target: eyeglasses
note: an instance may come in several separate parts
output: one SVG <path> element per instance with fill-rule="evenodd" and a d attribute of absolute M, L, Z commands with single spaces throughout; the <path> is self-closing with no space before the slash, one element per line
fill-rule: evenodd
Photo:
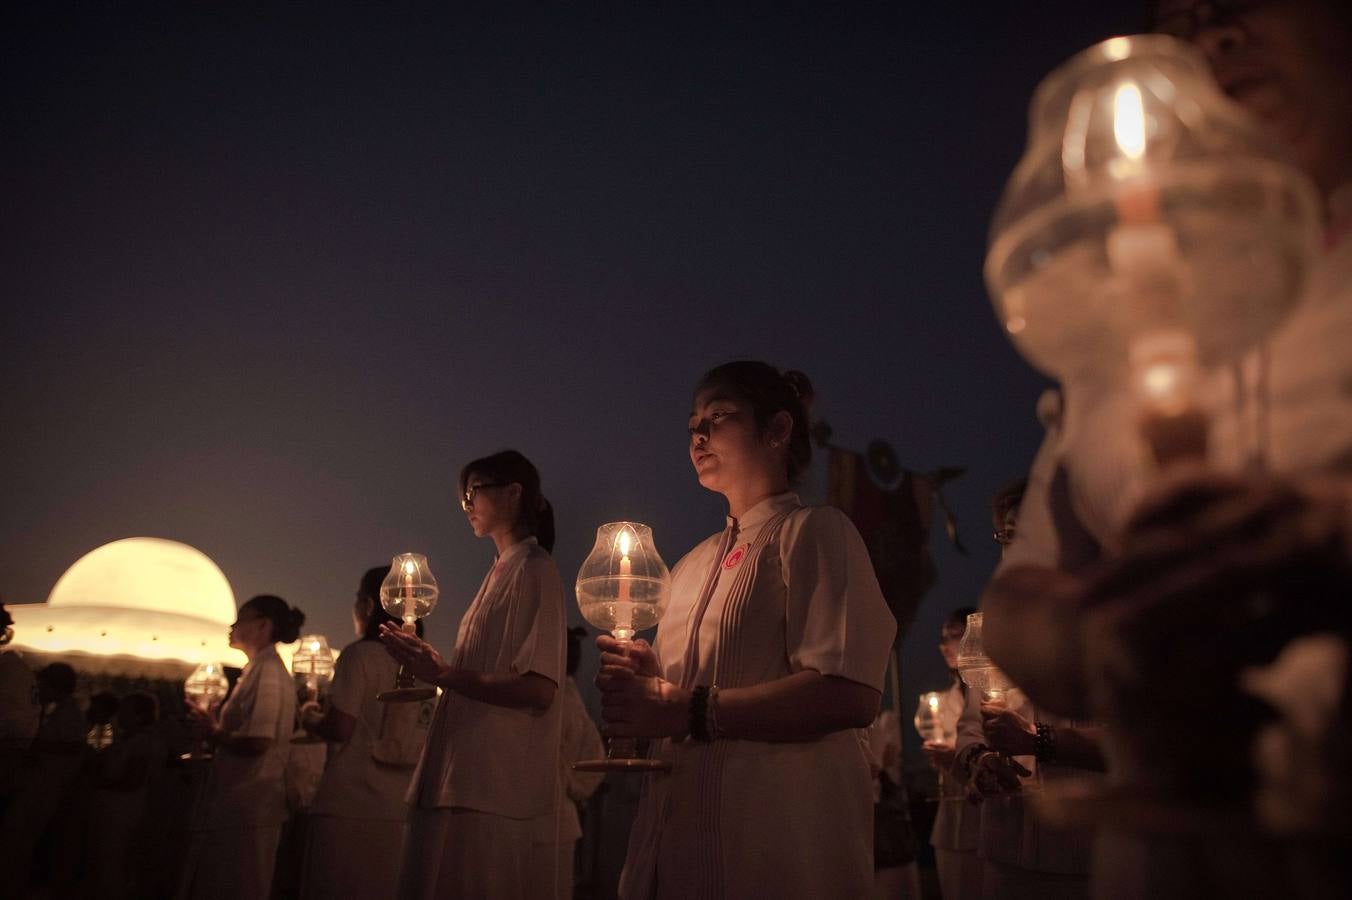
<path fill-rule="evenodd" d="M 1012 543 L 1015 538 L 1015 527 L 1007 527 L 996 530 L 993 534 L 993 537 L 996 542 L 1003 547 L 1008 546 Z"/>
<path fill-rule="evenodd" d="M 1254 0 L 1204 0 L 1162 14 L 1155 21 L 1152 31 L 1190 41 L 1207 28 L 1218 28 L 1237 24 L 1240 17 L 1260 4 Z"/>
<path fill-rule="evenodd" d="M 472 485 L 467 488 L 462 496 L 461 501 L 462 510 L 468 511 L 473 507 L 474 501 L 479 491 L 488 488 L 494 488 L 507 486 L 506 483 L 491 482 Z"/>

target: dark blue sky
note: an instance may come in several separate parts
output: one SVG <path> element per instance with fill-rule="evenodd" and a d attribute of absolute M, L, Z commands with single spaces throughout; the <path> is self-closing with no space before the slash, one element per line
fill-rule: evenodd
<path fill-rule="evenodd" d="M 445 591 L 429 633 L 445 649 L 492 553 L 471 536 L 454 501 L 454 477 L 464 460 L 511 445 L 536 460 L 559 516 L 558 562 L 569 584 L 600 522 L 627 517 L 651 523 L 669 563 L 721 525 L 722 505 L 697 485 L 684 452 L 689 390 L 702 369 L 734 357 L 755 357 L 808 372 L 839 444 L 861 448 L 874 436 L 891 440 L 907 467 L 968 466 L 949 494 L 973 554 L 965 560 L 936 541 L 940 578 L 908 643 L 907 695 L 941 679 L 933 635 L 945 611 L 974 600 L 995 559 L 984 503 L 994 489 L 1026 467 L 1041 435 L 1032 410 L 1042 384 L 1001 336 L 980 277 L 989 216 L 1022 146 L 1027 99 L 1039 78 L 1081 47 L 1138 24 L 1137 7 L 1060 1 L 1035 4 L 778 4 L 773 7 L 602 4 L 490 5 L 491 14 L 368 4 L 337 11 L 332 3 L 244 13 L 164 4 L 27 4 L 0 27 L 4 207 L 0 504 L 0 593 L 10 602 L 42 601 L 67 566 L 98 545 L 135 534 L 181 539 L 217 560 L 241 600 L 261 591 L 285 595 L 339 644 L 347 633 L 347 606 L 361 570 L 407 548 L 427 553 Z"/>

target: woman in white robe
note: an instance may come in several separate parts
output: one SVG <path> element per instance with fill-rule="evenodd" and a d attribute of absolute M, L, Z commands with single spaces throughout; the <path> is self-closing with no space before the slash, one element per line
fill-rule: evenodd
<path fill-rule="evenodd" d="M 782 374 L 765 363 L 735 361 L 708 372 L 696 389 L 689 423 L 691 460 L 701 484 L 727 498 L 727 527 L 695 547 L 673 568 L 671 601 L 652 648 L 640 640 L 627 653 L 610 637 L 601 637 L 603 714 L 613 735 L 660 738 L 653 751 L 673 768 L 648 779 L 632 834 L 619 894 L 625 898 L 865 898 L 873 885 L 871 778 L 864 730 L 875 718 L 896 623 L 881 594 L 864 542 L 846 515 L 832 508 L 804 506 L 788 486 L 810 459 L 807 408 L 811 389 L 802 373 Z"/>
<path fill-rule="evenodd" d="M 194 815 L 180 896 L 201 900 L 269 896 L 278 844 L 287 814 L 285 771 L 295 722 L 296 694 L 293 679 L 275 650 L 275 643 L 295 642 L 306 616 L 277 596 L 259 595 L 244 604 L 230 630 L 230 645 L 243 651 L 248 661 L 219 715 L 190 705 L 187 710 L 215 750 L 208 779 Z"/>
<path fill-rule="evenodd" d="M 538 471 L 523 455 L 509 450 L 469 463 L 461 473 L 462 504 L 476 537 L 491 537 L 498 555 L 461 623 L 454 652 L 449 663 L 428 643 L 385 625 L 381 636 L 391 654 L 419 678 L 444 688 L 409 795 L 411 806 L 397 896 L 405 898 L 465 897 L 513 900 L 554 897 L 554 864 L 533 866 L 532 842 L 539 818 L 557 816 L 560 730 L 558 687 L 564 677 L 565 631 L 562 582 L 548 549 L 553 543 L 553 512 L 540 492 Z"/>
<path fill-rule="evenodd" d="M 306 730 L 329 741 L 327 761 L 310 812 L 301 891 L 303 897 L 389 898 L 398 879 L 403 849 L 404 824 L 409 814 L 406 796 L 415 764 L 430 723 L 433 700 L 424 701 L 416 710 L 378 701 L 378 694 L 394 685 L 398 667 L 379 641 L 379 626 L 398 622 L 382 608 L 378 592 L 389 567 L 374 567 L 363 575 L 353 607 L 353 626 L 358 639 L 344 647 L 338 659 L 325 710 L 316 703 L 302 707 L 302 723 Z"/>

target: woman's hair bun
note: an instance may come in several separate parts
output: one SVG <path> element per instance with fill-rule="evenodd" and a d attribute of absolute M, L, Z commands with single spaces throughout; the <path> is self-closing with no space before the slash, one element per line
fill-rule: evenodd
<path fill-rule="evenodd" d="M 783 378 L 802 404 L 806 412 L 810 415 L 813 402 L 815 398 L 815 391 L 810 380 L 806 374 L 799 370 L 788 370 L 783 373 Z"/>

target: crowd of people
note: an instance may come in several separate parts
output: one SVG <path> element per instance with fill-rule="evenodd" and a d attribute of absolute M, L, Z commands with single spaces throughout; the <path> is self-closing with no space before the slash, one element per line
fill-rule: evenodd
<path fill-rule="evenodd" d="M 956 675 L 955 651 L 974 609 L 956 610 L 944 623 L 938 647 L 956 676 L 945 692 L 946 739 L 924 745 L 940 784 L 932 841 L 943 898 L 1342 896 L 1349 888 L 1349 593 L 1352 551 L 1352 352 L 1352 12 L 1334 0 L 1204 3 L 1164 0 L 1154 6 L 1159 27 L 1201 48 L 1221 87 L 1285 143 L 1325 201 L 1326 247 L 1301 309 L 1265 352 L 1271 407 L 1265 473 L 1183 468 L 1145 485 L 1132 447 L 1135 427 L 1113 387 L 1067 381 L 1044 407 L 1047 436 L 1027 479 L 997 494 L 992 517 L 1003 557 L 980 602 L 986 648 L 1014 686 L 994 693 L 970 689 Z M 652 643 L 599 636 L 601 710 L 610 736 L 640 739 L 666 769 L 645 778 L 618 892 L 625 899 L 917 896 L 913 850 L 878 840 L 900 780 L 894 722 L 877 720 L 896 628 L 858 531 L 841 511 L 803 504 L 792 488 L 810 462 L 812 385 L 802 373 L 742 360 L 711 369 L 696 384 L 688 420 L 689 456 L 699 484 L 727 502 L 726 522 L 673 566 L 669 607 Z M 575 689 L 562 579 L 551 556 L 555 521 L 535 465 L 510 449 L 465 464 L 458 479 L 461 505 L 475 536 L 492 542 L 494 559 L 446 654 L 392 620 L 377 600 L 382 568 L 363 576 L 352 613 L 357 640 L 343 650 L 325 704 L 302 703 L 275 646 L 297 638 L 304 614 L 265 594 L 243 604 L 229 638 L 249 661 L 220 709 L 190 710 L 197 737 L 213 754 L 187 833 L 178 888 L 181 897 L 267 897 L 277 882 L 291 809 L 288 773 L 297 728 L 328 746 L 295 862 L 301 897 L 570 897 L 577 805 L 598 783 L 568 763 L 600 752 L 598 736 Z M 89 877 L 107 897 L 127 888 L 123 860 L 159 758 L 154 698 L 137 693 L 85 715 L 73 702 L 74 671 L 53 663 L 33 683 L 42 711 L 21 780 L 6 757 L 2 878 L 25 885 L 35 837 L 53 813 L 59 785 L 88 778 L 90 833 L 116 835 L 99 846 Z M 400 666 L 441 691 L 434 709 L 375 700 Z M 1098 788 L 1079 804 L 1045 802 L 1078 778 Z M 1213 430 L 1216 459 L 1236 456 L 1227 440 L 1243 429 L 1222 419 Z M 7 697 L 19 675 L 5 654 Z"/>

